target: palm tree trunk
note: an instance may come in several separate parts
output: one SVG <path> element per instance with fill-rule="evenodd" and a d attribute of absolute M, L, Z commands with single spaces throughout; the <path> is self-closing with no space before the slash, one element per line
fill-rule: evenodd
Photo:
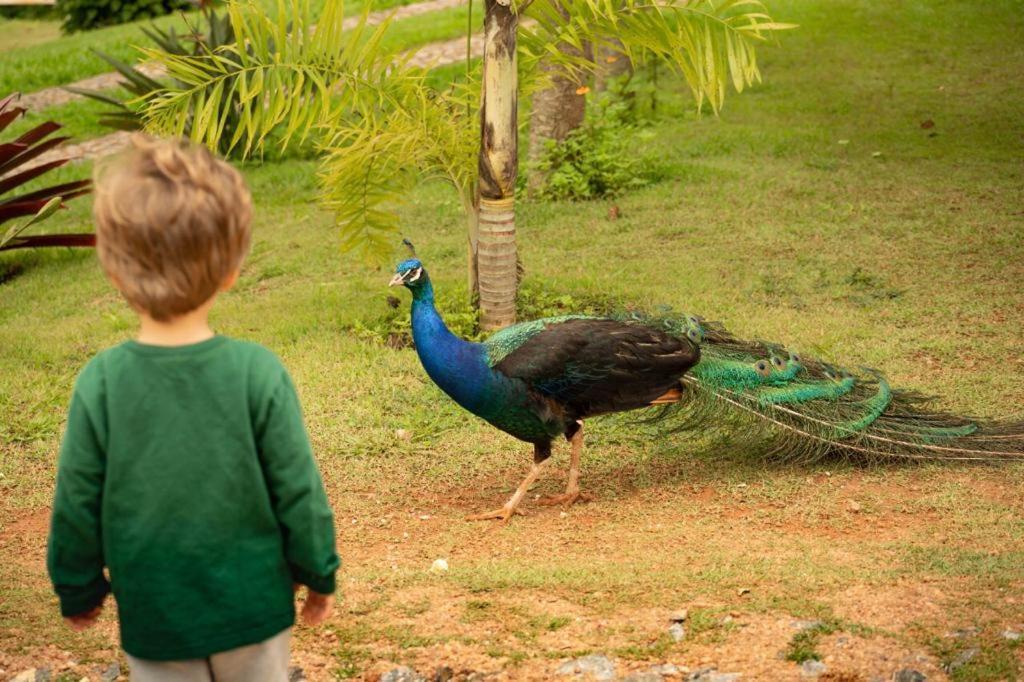
<path fill-rule="evenodd" d="M 517 132 L 517 103 L 518 85 L 516 55 L 517 17 L 507 0 L 485 0 L 483 79 L 481 114 L 481 147 L 479 156 L 477 270 L 482 329 L 488 330 L 499 329 L 514 322 L 518 279 L 514 202 L 514 191 L 518 165 Z"/>
<path fill-rule="evenodd" d="M 595 90 L 599 92 L 606 90 L 609 80 L 626 74 L 632 71 L 632 64 L 629 58 L 617 50 L 610 47 L 603 47 L 595 56 Z M 621 46 L 621 41 L 617 40 L 612 41 Z"/>
<path fill-rule="evenodd" d="M 559 142 L 583 123 L 586 103 L 585 91 L 581 92 L 581 83 L 561 67 L 553 66 L 545 61 L 540 64 L 542 70 L 551 74 L 551 86 L 537 92 L 533 97 L 530 124 L 529 161 L 531 168 L 527 183 L 527 193 L 533 197 L 545 184 L 548 176 L 536 167 L 543 158 L 549 141 Z M 579 56 L 580 51 L 567 43 L 561 42 L 557 46 L 562 53 Z M 566 18 L 568 12 L 560 5 L 559 9 Z"/>

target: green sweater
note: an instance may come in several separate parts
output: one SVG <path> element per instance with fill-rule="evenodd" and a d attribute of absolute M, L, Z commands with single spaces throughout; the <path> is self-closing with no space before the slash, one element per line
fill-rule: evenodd
<path fill-rule="evenodd" d="M 338 565 L 332 516 L 303 423 L 298 400 L 287 372 L 271 352 L 257 345 L 220 336 L 182 347 L 158 347 L 130 341 L 100 353 L 82 371 L 75 386 L 59 460 L 48 552 L 48 568 L 65 617 L 96 608 L 111 590 L 116 598 L 124 650 L 138 658 L 160 660 L 199 658 L 266 639 L 294 624 L 293 580 L 321 593 L 333 593 Z"/>

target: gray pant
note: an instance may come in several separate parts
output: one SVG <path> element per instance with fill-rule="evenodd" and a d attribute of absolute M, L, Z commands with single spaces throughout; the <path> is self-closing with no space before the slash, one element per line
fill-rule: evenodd
<path fill-rule="evenodd" d="M 286 682 L 288 678 L 290 627 L 262 642 L 214 654 L 207 658 L 172 661 L 158 661 L 139 659 L 127 654 L 132 682 Z"/>

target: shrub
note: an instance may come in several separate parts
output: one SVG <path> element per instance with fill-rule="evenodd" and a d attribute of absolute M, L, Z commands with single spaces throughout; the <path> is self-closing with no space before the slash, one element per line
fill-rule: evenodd
<path fill-rule="evenodd" d="M 638 154 L 635 150 L 653 138 L 653 134 L 644 129 L 642 122 L 637 122 L 636 109 L 632 102 L 616 98 L 615 94 L 606 93 L 590 107 L 583 125 L 561 142 L 549 142 L 545 155 L 535 169 L 545 174 L 548 179 L 538 195 L 543 198 L 561 200 L 585 200 L 616 196 L 628 190 L 644 186 L 663 177 L 665 169 L 654 156 Z"/>
<path fill-rule="evenodd" d="M 63 18 L 62 30 L 66 33 L 89 30 L 105 26 L 120 24 L 164 15 L 179 9 L 186 9 L 192 6 L 188 0 L 57 0 L 56 8 Z"/>

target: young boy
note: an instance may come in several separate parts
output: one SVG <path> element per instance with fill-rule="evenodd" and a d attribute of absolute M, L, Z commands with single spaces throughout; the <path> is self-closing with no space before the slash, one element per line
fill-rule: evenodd
<path fill-rule="evenodd" d="M 294 388 L 280 361 L 263 347 L 214 334 L 207 317 L 217 295 L 234 285 L 250 243 L 251 198 L 239 173 L 201 148 L 136 136 L 127 155 L 97 178 L 95 204 L 97 251 L 106 274 L 141 319 L 138 337 L 97 354 L 82 371 L 74 389 L 59 460 L 47 564 L 65 619 L 77 630 L 95 623 L 107 593 L 113 591 L 133 680 L 286 680 L 290 629 L 295 620 L 294 589 L 309 588 L 302 617 L 311 626 L 323 621 L 332 609 L 338 560 L 331 512 L 311 451 Z"/>

